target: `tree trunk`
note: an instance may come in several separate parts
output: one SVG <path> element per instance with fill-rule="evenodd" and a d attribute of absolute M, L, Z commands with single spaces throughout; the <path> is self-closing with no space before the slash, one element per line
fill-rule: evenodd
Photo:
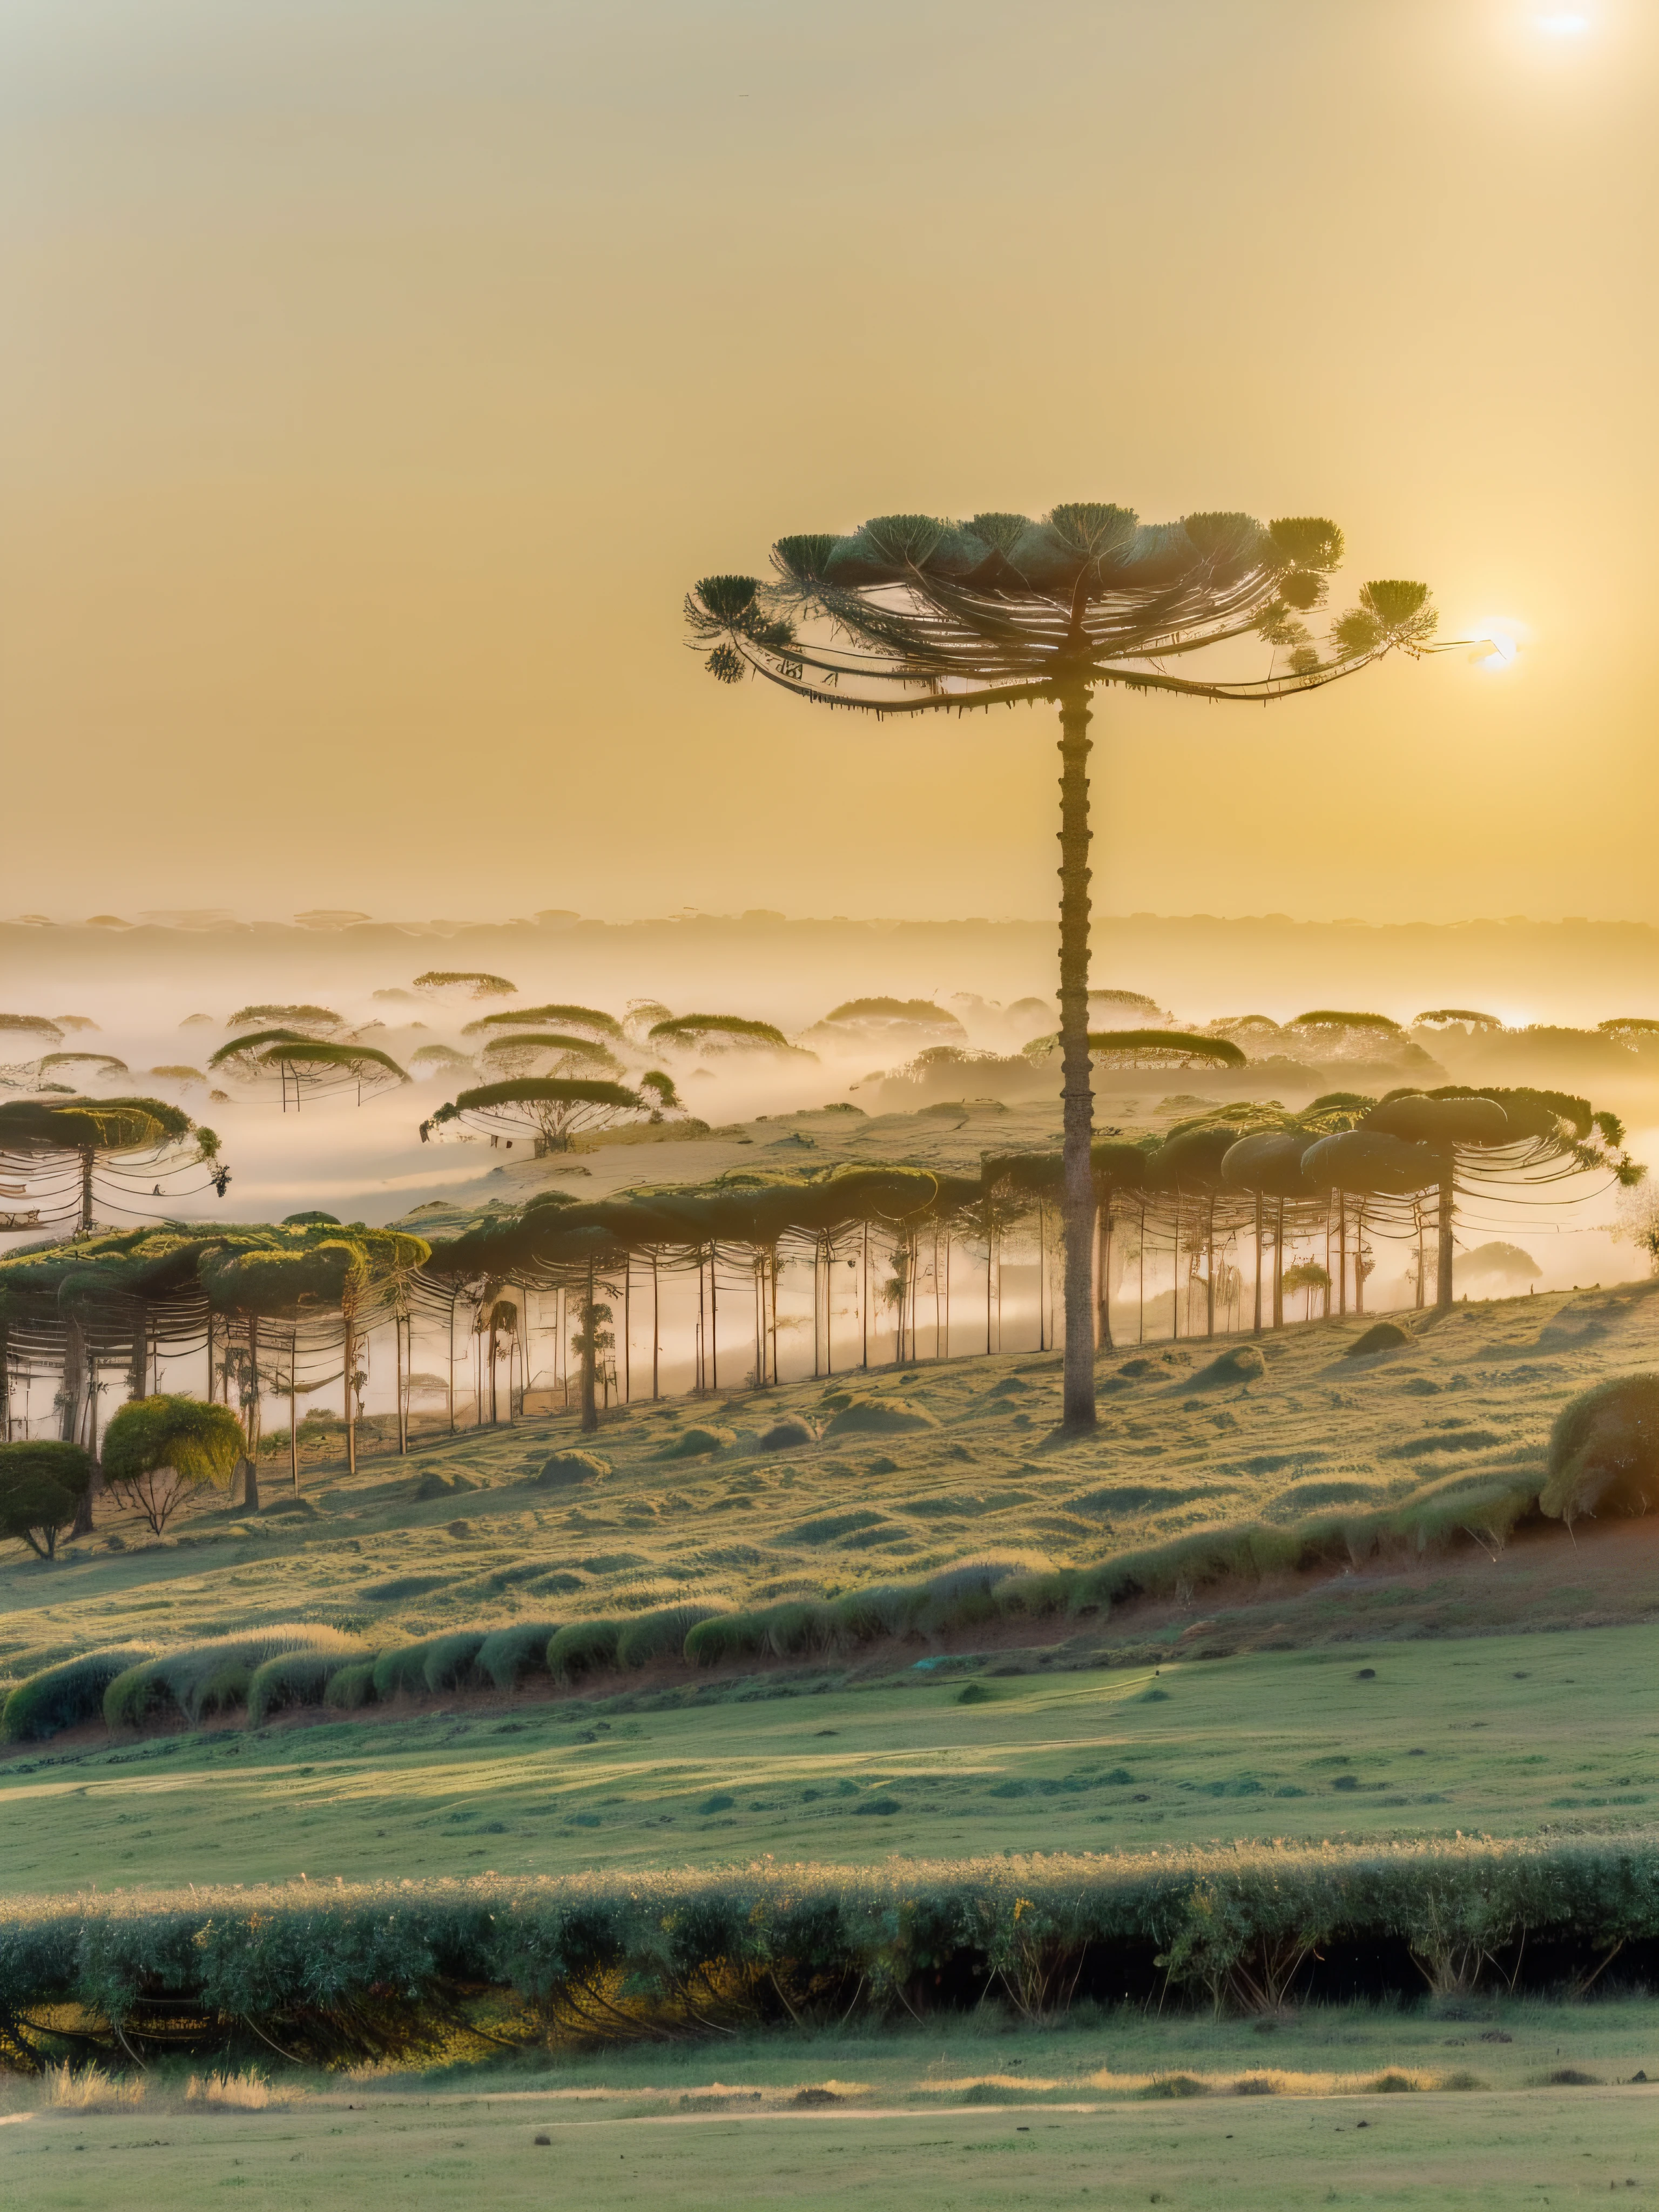
<path fill-rule="evenodd" d="M 1060 1003 L 1064 1108 L 1063 1164 L 1065 1237 L 1063 1428 L 1073 1434 L 1097 1426 L 1092 1316 L 1091 1237 L 1095 1200 L 1091 1169 L 1092 1097 L 1087 1035 L 1087 995 L 1090 948 L 1089 693 L 1081 687 L 1061 700 Z"/>
<path fill-rule="evenodd" d="M 91 1233 L 94 1224 L 93 1171 L 94 1155 L 93 1149 L 86 1148 L 80 1152 L 80 1200 L 79 1231 L 82 1234 Z"/>
<path fill-rule="evenodd" d="M 1113 1192 L 1109 1187 L 1101 1206 L 1103 1276 L 1101 1305 L 1102 1342 L 1107 1351 L 1115 1349 L 1111 1322 L 1111 1304 L 1113 1291 L 1114 1248 Z"/>
<path fill-rule="evenodd" d="M 595 1285 L 593 1267 L 590 1261 L 587 1270 L 583 1313 L 581 1367 L 580 1428 L 583 1432 L 596 1431 L 599 1425 L 596 1400 L 597 1326 L 595 1316 Z"/>
<path fill-rule="evenodd" d="M 861 1366 L 866 1371 L 868 1368 L 869 1287 L 869 1226 L 867 1219 L 863 1224 L 860 1287 Z"/>
<path fill-rule="evenodd" d="M 398 1455 L 407 1455 L 407 1439 L 404 1427 L 404 1354 L 402 1317 L 394 1314 L 394 1338 L 397 1437 Z"/>
<path fill-rule="evenodd" d="M 652 1302 L 653 1340 L 652 1364 L 652 1400 L 656 1402 L 659 1395 L 659 1363 L 660 1339 L 659 1310 L 659 1258 L 654 1248 L 651 1256 L 653 1296 Z"/>
<path fill-rule="evenodd" d="M 1284 1267 L 1283 1264 L 1285 1201 L 1281 1197 L 1276 1206 L 1272 1291 L 1273 1299 L 1273 1327 L 1276 1331 L 1284 1327 Z"/>
<path fill-rule="evenodd" d="M 1175 1194 L 1176 1205 L 1172 1282 L 1172 1341 L 1179 1341 L 1179 1323 L 1182 1290 L 1182 1263 L 1181 1194 L 1178 1188 Z"/>
<path fill-rule="evenodd" d="M 290 1333 L 289 1412 L 290 1448 L 289 1451 L 291 1485 L 294 1494 L 297 1496 L 300 1492 L 298 1443 L 297 1438 L 297 1329 Z"/>
<path fill-rule="evenodd" d="M 89 1364 L 89 1349 L 80 1322 L 72 1316 L 66 1320 L 60 1432 L 64 1441 L 74 1443 L 78 1439 L 82 1398 L 86 1387 Z M 92 1475 L 87 1490 L 79 1500 L 72 1532 L 76 1537 L 93 1533 L 95 1500 L 103 1489 L 101 1469 L 94 1450 Z"/>
<path fill-rule="evenodd" d="M 1437 1310 L 1442 1312 L 1449 1311 L 1453 1303 L 1453 1275 L 1455 1179 L 1455 1156 L 1449 1154 L 1444 1161 L 1439 1185 L 1437 1215 Z"/>
<path fill-rule="evenodd" d="M 349 1315 L 344 1317 L 343 1388 L 348 1473 L 354 1477 L 356 1472 L 356 1421 L 353 1378 L 354 1333 Z"/>
<path fill-rule="evenodd" d="M 260 1510 L 258 1460 L 259 1437 L 260 1382 L 258 1365 L 258 1324 L 257 1314 L 249 1314 L 249 1410 L 246 1425 L 247 1452 L 244 1460 L 244 1511 L 256 1513 Z"/>

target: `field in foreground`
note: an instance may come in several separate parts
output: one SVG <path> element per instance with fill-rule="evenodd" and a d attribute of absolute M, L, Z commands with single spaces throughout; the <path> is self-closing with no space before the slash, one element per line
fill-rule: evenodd
<path fill-rule="evenodd" d="M 1310 2010 L 1265 2034 L 1249 2024 L 1107 2014 L 1091 2027 L 1019 2037 L 960 2021 L 897 2034 L 786 2036 L 723 2048 L 635 2051 L 459 2082 L 453 2076 L 276 2080 L 274 2100 L 251 2109 L 186 2098 L 183 2074 L 152 2079 L 140 2101 L 109 2111 L 51 2107 L 39 2085 L 15 2083 L 0 2106 L 0 2194 L 20 2212 L 57 2212 L 116 2201 L 217 2207 L 234 2189 L 241 2204 L 446 2212 L 456 2203 L 730 2206 L 786 2203 L 804 2212 L 871 2203 L 949 2212 L 1015 2204 L 1162 2203 L 1194 2212 L 1289 2212 L 1304 2206 L 1468 2208 L 1468 2212 L 1659 2197 L 1653 2087 L 1626 2086 L 1636 2073 L 1659 2074 L 1659 2006 L 1629 2001 L 1593 2006 L 1486 2004 L 1405 2014 L 1358 2007 Z"/>
<path fill-rule="evenodd" d="M 1438 1641 L 1365 1642 L 1212 1661 L 1066 1671 L 1060 1666 L 1004 1675 L 985 1662 L 846 1673 L 799 1671 L 707 1688 L 658 1686 L 607 1699 L 449 1699 L 439 1709 L 149 1738 L 51 1744 L 0 1766 L 0 1893 L 118 1885 L 376 1878 L 721 1863 L 761 1856 L 866 1863 L 893 1854 L 963 1855 L 1004 1850 L 1138 1850 L 1237 1838 L 1377 1838 L 1647 1826 L 1659 1802 L 1659 1735 L 1650 1724 L 1659 1628 L 1642 1626 Z"/>

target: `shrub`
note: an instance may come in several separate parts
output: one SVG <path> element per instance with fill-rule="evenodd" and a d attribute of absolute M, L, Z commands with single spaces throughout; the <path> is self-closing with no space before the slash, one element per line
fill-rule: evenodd
<path fill-rule="evenodd" d="M 874 1641 L 885 1637 L 902 1638 L 915 1631 L 928 1607 L 928 1593 L 925 1584 L 875 1586 L 848 1592 L 834 1601 L 833 1607 L 838 1636 L 848 1644 Z"/>
<path fill-rule="evenodd" d="M 556 1451 L 545 1459 L 532 1480 L 539 1486 L 562 1486 L 602 1480 L 612 1473 L 611 1463 L 596 1453 L 575 1449 Z"/>
<path fill-rule="evenodd" d="M 49 1440 L 0 1443 L 0 1536 L 23 1540 L 40 1558 L 54 1557 L 60 1532 L 72 1525 L 91 1481 L 93 1464 L 89 1453 L 73 1443 Z"/>
<path fill-rule="evenodd" d="M 777 1657 L 793 1657 L 831 1648 L 836 1639 L 838 1626 L 835 1606 L 820 1601 L 785 1601 L 767 1608 L 762 1615 L 767 1647 Z"/>
<path fill-rule="evenodd" d="M 714 1607 L 689 1602 L 638 1615 L 623 1628 L 616 1644 L 616 1664 L 624 1668 L 641 1668 L 663 1658 L 684 1656 L 687 1637 L 694 1627 L 714 1616 Z"/>
<path fill-rule="evenodd" d="M 356 1662 L 341 1668 L 330 1676 L 324 1693 L 323 1703 L 328 1708 L 342 1711 L 357 1711 L 374 1698 L 374 1662 L 370 1661 Z"/>
<path fill-rule="evenodd" d="M 1547 1475 L 1538 1504 L 1545 1514 L 1570 1522 L 1580 1515 L 1594 1517 L 1600 1508 L 1618 1514 L 1639 1514 L 1659 1505 L 1659 1373 L 1641 1373 L 1622 1376 L 1583 1391 L 1568 1401 L 1553 1424 L 1548 1448 Z"/>
<path fill-rule="evenodd" d="M 1555 1835 L 1516 1839 L 1468 1838 L 1394 1844 L 1245 1844 L 1220 1849 L 885 1863 L 852 1868 L 758 1863 L 734 1869 L 623 1869 L 550 1877 L 193 1892 L 72 1894 L 0 1904 L 0 1976 L 13 2036 L 51 2008 L 76 2008 L 90 2057 L 118 2054 L 124 2036 L 163 2049 L 229 2051 L 254 2027 L 308 2055 L 386 2057 L 389 2039 L 407 2049 L 453 2033 L 456 1986 L 512 1993 L 543 2022 L 590 2037 L 605 2033 L 591 2001 L 596 1986 L 627 1994 L 626 2008 L 609 2014 L 617 2040 L 706 2031 L 708 1996 L 695 1968 L 708 1959 L 744 1964 L 720 1983 L 724 2019 L 769 2017 L 781 1992 L 828 1990 L 834 2017 L 894 2006 L 921 1969 L 1000 1987 L 1029 2011 L 1064 2012 L 1088 1968 L 1104 1987 L 1125 1987 L 1161 1954 L 1176 1989 L 1270 2017 L 1294 1996 L 1300 1961 L 1328 1940 L 1382 1960 L 1404 1995 L 1430 1919 L 1436 1943 L 1488 1959 L 1498 1950 L 1500 1986 L 1523 1929 L 1569 1972 L 1590 1973 L 1612 1945 L 1659 1939 L 1659 1864 L 1651 1835 Z"/>
<path fill-rule="evenodd" d="M 103 1716 L 109 1728 L 141 1727 L 152 1717 L 170 1713 L 194 1724 L 207 1714 L 246 1700 L 255 1673 L 264 1661 L 285 1654 L 310 1652 L 345 1662 L 363 1653 L 358 1638 L 319 1624 L 277 1625 L 173 1649 L 135 1664 L 110 1680 L 103 1698 Z"/>
<path fill-rule="evenodd" d="M 127 1644 L 95 1650 L 41 1670 L 17 1683 L 0 1709 L 0 1739 L 9 1741 L 40 1741 L 101 1715 L 106 1690 L 121 1675 L 155 1655 L 155 1646 Z"/>
<path fill-rule="evenodd" d="M 940 1421 L 932 1412 L 901 1397 L 854 1398 L 836 1410 L 823 1431 L 826 1439 L 851 1435 L 886 1435 L 939 1428 Z"/>
<path fill-rule="evenodd" d="M 735 1431 L 726 1428 L 699 1425 L 689 1427 L 661 1448 L 657 1456 L 663 1459 L 673 1460 L 711 1454 L 728 1448 L 736 1443 Z"/>
<path fill-rule="evenodd" d="M 714 1666 L 760 1655 L 765 1648 L 764 1615 L 760 1613 L 748 1610 L 723 1614 L 712 1614 L 692 1627 L 685 1638 L 683 1652 L 689 1663 L 699 1666 Z"/>
<path fill-rule="evenodd" d="M 556 1680 L 573 1680 L 588 1673 L 612 1668 L 616 1666 L 617 1644 L 627 1623 L 611 1619 L 588 1619 L 571 1624 L 556 1632 L 549 1641 L 546 1655 L 547 1668 Z"/>
<path fill-rule="evenodd" d="M 386 1702 L 401 1693 L 422 1694 L 426 1690 L 425 1662 L 434 1639 L 427 1639 L 391 1647 L 380 1652 L 374 1661 L 372 1678 L 374 1699 Z"/>
<path fill-rule="evenodd" d="M 1060 1570 L 1048 1572 L 1012 1575 L 997 1587 L 995 1593 L 997 1609 L 1006 1618 L 1045 1618 L 1068 1610 L 1074 1577 L 1069 1571 Z"/>
<path fill-rule="evenodd" d="M 1346 1349 L 1342 1356 L 1347 1358 L 1361 1358 L 1409 1346 L 1414 1340 L 1409 1329 L 1392 1321 L 1382 1321 L 1373 1325 Z"/>
<path fill-rule="evenodd" d="M 248 1725 L 257 1727 L 275 1712 L 294 1705 L 311 1705 L 323 1704 L 330 1681 L 347 1662 L 338 1652 L 302 1651 L 279 1654 L 255 1667 L 247 1680 L 246 1697 Z"/>
<path fill-rule="evenodd" d="M 548 1644 L 558 1632 L 558 1625 L 549 1622 L 520 1622 L 486 1635 L 477 1655 L 476 1667 L 501 1691 L 512 1691 L 526 1674 L 546 1672 Z"/>
<path fill-rule="evenodd" d="M 759 1438 L 759 1449 L 769 1452 L 784 1450 L 817 1443 L 817 1431 L 805 1419 L 795 1417 L 787 1417 L 770 1426 Z"/>
<path fill-rule="evenodd" d="M 427 1646 L 422 1673 L 425 1687 L 434 1693 L 478 1686 L 477 1658 L 487 1632 L 481 1630 L 453 1631 L 431 1640 Z"/>
<path fill-rule="evenodd" d="M 429 1469 L 419 1477 L 410 1493 L 415 1502 L 432 1502 L 472 1492 L 480 1486 L 459 1471 L 448 1475 L 437 1469 Z"/>
<path fill-rule="evenodd" d="M 111 1419 L 103 1439 L 102 1462 L 106 1483 L 125 1501 L 138 1510 L 156 1535 L 197 1488 L 210 1485 L 226 1492 L 247 1444 L 240 1422 L 227 1406 L 180 1395 L 161 1394 L 129 1401 Z"/>
<path fill-rule="evenodd" d="M 1266 1360 L 1261 1350 L 1252 1344 L 1234 1346 L 1218 1355 L 1179 1384 L 1181 1389 L 1188 1390 L 1247 1384 L 1261 1379 L 1267 1374 Z"/>

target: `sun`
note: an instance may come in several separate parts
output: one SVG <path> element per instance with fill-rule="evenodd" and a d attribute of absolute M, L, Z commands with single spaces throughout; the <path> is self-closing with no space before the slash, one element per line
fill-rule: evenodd
<path fill-rule="evenodd" d="M 1576 38 L 1586 34 L 1591 27 L 1589 16 L 1580 12 L 1563 11 L 1541 15 L 1535 18 L 1536 27 L 1547 36 L 1564 39 Z"/>
<path fill-rule="evenodd" d="M 1468 659 L 1491 673 L 1500 673 L 1512 666 L 1520 654 L 1526 635 L 1525 625 L 1510 617 L 1483 618 L 1470 629 L 1475 641 Z"/>

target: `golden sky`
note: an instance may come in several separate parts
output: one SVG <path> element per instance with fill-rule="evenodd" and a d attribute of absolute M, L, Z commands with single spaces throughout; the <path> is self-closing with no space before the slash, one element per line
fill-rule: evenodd
<path fill-rule="evenodd" d="M 776 908 L 795 914 L 1043 914 L 1053 901 L 1054 762 L 1044 711 L 887 726 L 827 714 L 763 686 L 717 687 L 681 642 L 680 595 L 704 571 L 762 568 L 772 538 L 901 509 L 954 514 L 1115 499 L 1155 520 L 1195 507 L 1334 515 L 1352 556 L 1334 603 L 1367 574 L 1426 576 L 1452 636 L 1505 615 L 1529 626 L 1527 651 L 1501 678 L 1449 653 L 1264 711 L 1106 696 L 1097 724 L 1097 901 L 1108 909 L 1401 918 L 1571 913 L 1659 921 L 1656 720 L 1656 33 L 1636 0 L 9 0 L 0 17 L 0 698 L 8 820 L 3 910 L 73 915 L 198 904 L 277 917 L 319 903 L 405 916 Z"/>

